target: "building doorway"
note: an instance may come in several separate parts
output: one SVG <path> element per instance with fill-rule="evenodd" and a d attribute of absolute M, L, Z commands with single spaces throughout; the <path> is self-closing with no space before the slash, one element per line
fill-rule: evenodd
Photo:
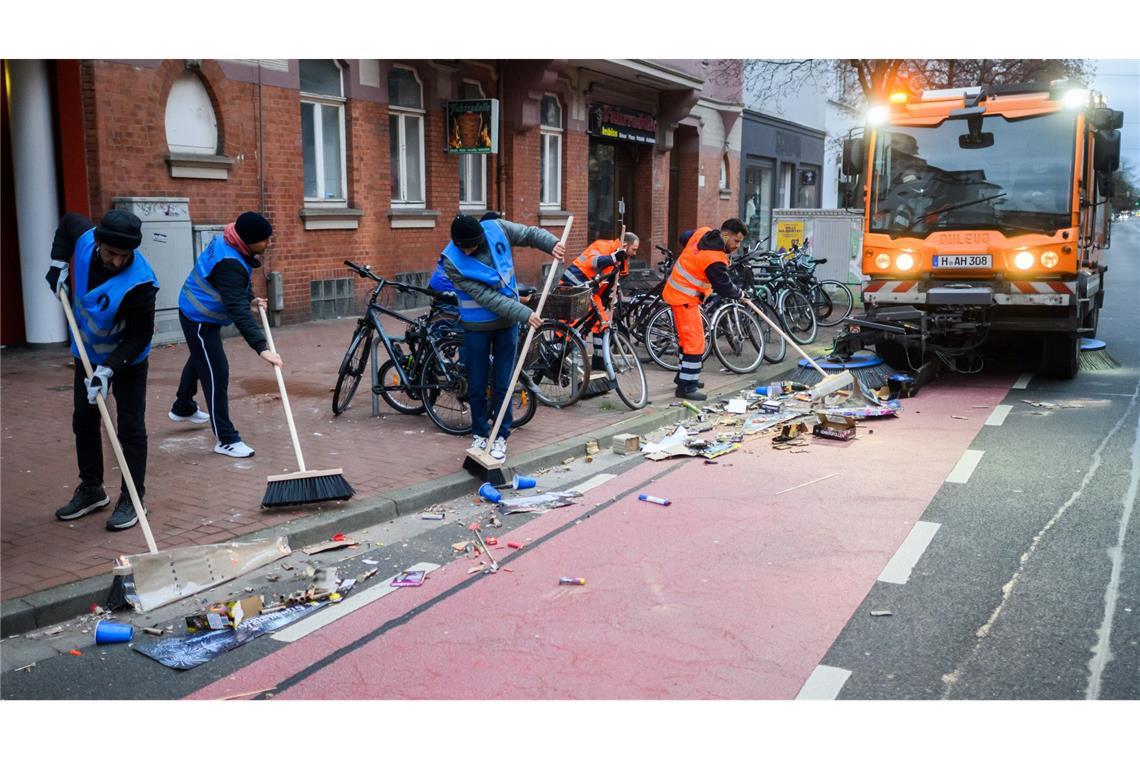
<path fill-rule="evenodd" d="M 746 164 L 744 182 L 744 221 L 748 229 L 748 240 L 753 244 L 762 241 L 771 234 L 774 180 L 775 171 L 774 162 L 762 159 L 747 159 Z"/>
<path fill-rule="evenodd" d="M 620 231 L 622 215 L 618 212 L 618 202 L 624 200 L 624 219 L 627 230 L 637 230 L 636 210 L 637 206 L 635 175 L 636 155 L 633 146 L 618 142 L 590 138 L 589 148 L 588 201 L 588 236 L 590 241 L 616 238 Z"/>

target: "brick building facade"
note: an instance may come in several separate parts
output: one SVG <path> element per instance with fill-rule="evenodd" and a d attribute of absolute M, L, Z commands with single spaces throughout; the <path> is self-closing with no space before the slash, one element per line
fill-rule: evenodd
<path fill-rule="evenodd" d="M 450 219 L 461 209 L 461 170 L 468 193 L 462 209 L 477 216 L 486 208 L 561 235 L 567 215 L 575 215 L 569 249 L 581 251 L 590 237 L 617 234 L 616 203 L 623 198 L 628 228 L 642 235 L 644 254 L 675 243 L 677 231 L 737 215 L 741 120 L 740 84 L 714 76 L 717 61 L 592 60 L 588 61 L 181 60 L 87 60 L 38 62 L 46 71 L 55 131 L 44 151 L 53 153 L 59 213 L 71 209 L 97 218 L 116 203 L 169 202 L 183 209 L 195 231 L 192 248 L 244 210 L 262 210 L 276 231 L 262 273 L 280 273 L 279 321 L 296 322 L 356 310 L 368 284 L 353 277 L 351 298 L 344 298 L 345 259 L 368 263 L 381 275 L 415 281 L 427 276 L 447 241 Z M 33 167 L 27 154 L 12 167 L 9 132 L 22 141 L 21 107 L 5 108 L 4 172 L 14 188 L 15 204 L 5 202 L 4 296 L 28 299 L 30 285 L 46 271 L 50 246 L 42 247 L 44 221 L 28 214 L 21 189 Z M 447 153 L 446 102 L 475 96 L 499 100 L 499 151 L 483 159 Z M 173 298 L 196 253 L 181 244 L 160 272 L 165 297 Z M 544 256 L 524 249 L 515 256 L 521 281 L 538 282 Z M 32 98 L 33 76 L 18 69 L 10 97 L 15 107 Z M 3 343 L 25 343 L 25 337 L 7 320 Z M 36 275 L 20 288 L 19 271 L 30 266 Z M 607 120 L 638 125 L 636 130 L 613 129 Z M 255 290 L 264 295 L 268 280 L 255 276 Z M 25 320 L 36 312 L 25 303 Z"/>

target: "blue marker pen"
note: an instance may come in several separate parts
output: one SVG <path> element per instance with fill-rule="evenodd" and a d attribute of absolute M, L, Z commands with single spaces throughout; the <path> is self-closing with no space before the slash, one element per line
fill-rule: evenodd
<path fill-rule="evenodd" d="M 638 498 L 639 500 L 664 506 L 668 506 L 671 504 L 671 500 L 664 498 L 644 494 L 640 494 Z"/>

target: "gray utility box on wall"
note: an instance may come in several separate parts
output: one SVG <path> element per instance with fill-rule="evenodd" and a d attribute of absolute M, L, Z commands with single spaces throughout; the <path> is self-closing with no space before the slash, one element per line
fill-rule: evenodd
<path fill-rule="evenodd" d="M 810 252 L 815 259 L 827 259 L 827 263 L 819 265 L 815 271 L 818 279 L 834 279 L 850 284 L 861 283 L 861 273 L 862 215 L 847 213 L 844 209 L 778 209 L 773 212 L 770 249 L 776 250 L 778 224 L 785 222 L 803 222 L 803 237 L 810 241 Z"/>
<path fill-rule="evenodd" d="M 142 240 L 139 249 L 146 258 L 156 275 L 160 286 L 156 307 L 154 343 L 180 342 L 184 339 L 178 317 L 178 299 L 180 291 L 195 262 L 195 253 L 188 198 L 166 197 L 114 197 L 111 202 L 114 208 L 126 210 L 138 216 L 142 222 Z"/>

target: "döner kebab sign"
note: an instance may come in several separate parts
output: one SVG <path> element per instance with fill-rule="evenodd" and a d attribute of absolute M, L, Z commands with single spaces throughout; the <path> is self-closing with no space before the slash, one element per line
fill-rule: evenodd
<path fill-rule="evenodd" d="M 657 121 L 652 114 L 602 104 L 591 104 L 589 108 L 589 133 L 596 136 L 629 141 L 643 144 L 652 145 L 656 143 Z"/>
<path fill-rule="evenodd" d="M 446 106 L 447 124 L 447 152 L 455 154 L 479 154 L 498 153 L 499 100 L 494 99 L 448 101 Z"/>

